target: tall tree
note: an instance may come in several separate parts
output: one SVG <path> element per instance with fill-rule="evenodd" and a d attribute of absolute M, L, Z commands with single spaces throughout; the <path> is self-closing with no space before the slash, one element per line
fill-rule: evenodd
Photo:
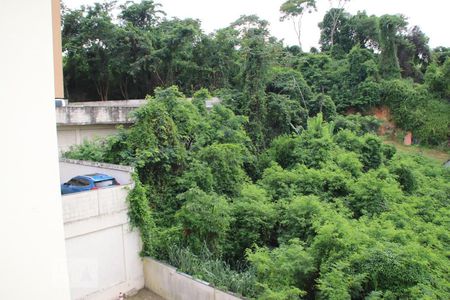
<path fill-rule="evenodd" d="M 340 9 L 332 8 L 325 14 L 323 20 L 319 24 L 319 28 L 321 29 L 320 40 L 321 48 L 323 51 L 327 51 L 331 50 L 333 46 L 338 47 L 345 52 L 348 52 L 353 46 L 355 42 L 353 36 L 353 28 L 351 22 L 352 16 L 348 13 Z"/>
<path fill-rule="evenodd" d="M 380 57 L 380 70 L 383 77 L 388 79 L 393 78 L 400 78 L 400 67 L 398 58 L 397 54 L 398 44 L 398 35 L 400 31 L 405 29 L 407 23 L 404 16 L 398 15 L 384 15 L 379 18 L 380 28 L 381 56 Z"/>
<path fill-rule="evenodd" d="M 102 101 L 108 100 L 109 91 L 112 78 L 112 64 L 111 62 L 113 58 L 112 51 L 114 46 L 115 40 L 116 29 L 112 22 L 112 16 L 111 12 L 114 7 L 114 2 L 101 4 L 97 3 L 93 6 L 87 8 L 85 21 L 82 25 L 82 29 L 85 39 L 83 45 L 89 70 L 90 79 L 94 82 L 98 95 Z"/>
<path fill-rule="evenodd" d="M 102 4 L 96 3 L 92 6 L 82 7 L 79 9 L 66 11 L 63 21 L 63 48 L 67 53 L 67 60 L 74 59 L 65 65 L 70 68 L 75 68 L 78 70 L 69 70 L 68 74 L 79 73 L 81 70 L 94 86 L 98 96 L 102 101 L 108 99 L 110 89 L 110 85 L 113 79 L 113 67 L 111 61 L 114 59 L 113 50 L 117 33 L 116 28 L 112 21 L 112 11 L 114 7 L 114 2 L 106 2 Z M 81 64 L 78 67 L 72 63 Z"/>
<path fill-rule="evenodd" d="M 431 54 L 428 45 L 429 38 L 422 32 L 418 26 L 414 26 L 399 40 L 398 47 L 398 57 L 402 75 L 404 77 L 411 77 L 417 82 L 423 82 L 423 76 L 431 59 Z"/>
<path fill-rule="evenodd" d="M 359 12 L 355 15 L 351 15 L 342 9 L 332 8 L 325 15 L 323 19 L 319 24 L 321 31 L 320 42 L 322 50 L 326 51 L 331 50 L 332 47 L 337 47 L 346 54 L 351 50 L 353 46 L 358 45 L 362 48 L 370 48 L 377 49 L 379 41 L 379 34 L 378 17 L 374 16 L 368 16 L 365 11 Z"/>
<path fill-rule="evenodd" d="M 336 31 L 338 22 L 339 22 L 340 16 L 344 11 L 344 9 L 345 5 L 351 0 L 329 0 L 330 5 L 332 9 L 330 9 L 331 14 L 331 18 L 332 24 L 331 22 L 330 40 L 331 48 L 334 44 L 334 35 Z"/>
<path fill-rule="evenodd" d="M 148 29 L 155 26 L 160 22 L 162 17 L 166 14 L 159 9 L 160 4 L 156 3 L 152 0 L 143 0 L 139 3 L 135 3 L 128 0 L 124 5 L 119 6 L 122 10 L 119 16 L 122 21 L 130 23 L 134 26 L 141 29 Z"/>
<path fill-rule="evenodd" d="M 302 45 L 301 40 L 301 26 L 302 18 L 306 10 L 310 13 L 314 9 L 316 9 L 316 0 L 288 0 L 281 5 L 280 10 L 282 14 L 281 21 L 288 20 L 286 19 L 292 20 L 294 27 L 295 32 L 297 36 L 298 40 L 299 47 L 301 48 Z"/>
<path fill-rule="evenodd" d="M 249 134 L 258 150 L 264 149 L 265 143 L 264 127 L 267 110 L 265 90 L 268 74 L 269 59 L 266 44 L 266 40 L 268 33 L 267 26 L 267 22 L 260 20 L 251 15 L 249 19 L 241 18 L 240 22 L 245 28 L 244 35 L 242 43 L 244 58 L 242 74 L 243 88 L 244 95 L 246 102 L 246 111 L 249 117 Z M 249 26 L 253 24 L 253 27 Z"/>

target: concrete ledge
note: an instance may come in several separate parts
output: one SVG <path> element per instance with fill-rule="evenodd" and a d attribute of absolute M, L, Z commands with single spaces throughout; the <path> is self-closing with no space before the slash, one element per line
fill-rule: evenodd
<path fill-rule="evenodd" d="M 67 103 L 66 107 L 67 106 L 72 107 L 138 107 L 143 105 L 148 101 L 144 99 L 131 99 L 129 100 L 119 100 L 97 101 L 74 102 Z"/>
<path fill-rule="evenodd" d="M 57 125 L 82 125 L 105 124 L 130 124 L 134 122 L 133 117 L 129 114 L 137 107 L 135 106 L 72 106 L 65 106 L 56 108 L 56 121 Z"/>
<path fill-rule="evenodd" d="M 80 102 L 69 103 L 67 106 L 56 107 L 56 119 L 57 125 L 83 125 L 106 124 L 130 124 L 135 122 L 130 112 L 143 105 L 148 101 L 143 99 L 136 99 L 134 100 L 104 101 Z M 221 103 L 220 99 L 214 96 L 213 98 L 206 100 L 205 103 L 207 110 L 211 110 L 213 106 Z"/>
<path fill-rule="evenodd" d="M 186 274 L 177 271 L 177 269 L 151 258 L 147 257 L 144 260 L 144 269 L 145 287 L 167 300 L 189 300 L 193 299 L 200 300 L 238 300 L 243 299 L 219 290 L 211 286 L 207 283 L 196 279 Z"/>
<path fill-rule="evenodd" d="M 89 161 L 83 160 L 79 160 L 63 158 L 60 158 L 59 161 L 63 163 L 68 163 L 86 166 L 95 167 L 114 170 L 118 170 L 130 172 L 133 172 L 134 168 L 130 166 L 118 165 L 100 162 Z"/>
<path fill-rule="evenodd" d="M 119 212 L 124 211 L 128 209 L 126 199 L 128 194 L 128 190 L 132 185 L 126 185 L 124 186 L 119 186 L 100 189 L 96 190 L 70 194 L 62 196 L 63 216 L 64 223 L 68 223 L 104 215 L 108 215 Z"/>

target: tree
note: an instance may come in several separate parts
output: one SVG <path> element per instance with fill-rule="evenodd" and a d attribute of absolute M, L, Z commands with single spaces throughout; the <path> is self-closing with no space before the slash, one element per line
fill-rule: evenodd
<path fill-rule="evenodd" d="M 130 97 L 136 97 L 136 91 L 142 93 L 146 94 L 150 92 L 150 88 L 148 83 L 142 83 L 148 80 L 152 71 L 153 54 L 154 50 L 153 45 L 153 38 L 151 32 L 142 30 L 128 23 L 125 27 L 121 27 L 117 29 L 116 41 L 112 50 L 113 60 L 111 61 L 112 69 L 116 84 L 119 88 L 122 99 L 129 99 Z"/>
<path fill-rule="evenodd" d="M 373 15 L 369 16 L 367 14 L 364 10 L 363 12 L 359 12 L 355 15 L 351 17 L 350 22 L 350 26 L 354 32 L 353 31 L 354 39 L 355 43 L 359 44 L 362 48 L 366 48 L 370 49 L 379 50 L 380 46 L 380 36 L 379 17 Z"/>
<path fill-rule="evenodd" d="M 330 13 L 332 21 L 330 33 L 330 46 L 333 47 L 334 45 L 334 35 L 336 31 L 340 16 L 343 13 L 345 5 L 351 0 L 338 0 L 332 1 L 334 0 L 329 0 L 330 4 L 331 7 L 335 9 L 331 10 L 330 9 Z"/>
<path fill-rule="evenodd" d="M 394 205 L 396 201 L 400 201 L 402 194 L 398 185 L 392 176 L 386 172 L 386 170 L 381 169 L 379 170 L 372 170 L 362 175 L 357 182 L 354 183 L 351 194 L 349 198 L 349 206 L 353 212 L 355 217 L 359 219 L 362 215 L 373 216 L 388 210 Z"/>
<path fill-rule="evenodd" d="M 384 15 L 379 18 L 380 26 L 381 56 L 380 57 L 380 70 L 383 77 L 387 79 L 400 78 L 400 67 L 398 58 L 397 54 L 398 46 L 398 36 L 399 31 L 403 30 L 407 24 L 407 23 L 404 17 L 400 15 Z"/>
<path fill-rule="evenodd" d="M 245 101 L 245 112 L 249 115 L 248 131 L 258 151 L 265 148 L 265 131 L 264 127 L 267 109 L 265 90 L 268 74 L 269 58 L 266 45 L 267 26 L 266 22 L 251 18 L 250 21 L 257 24 L 257 27 L 246 28 L 242 43 L 244 58 L 242 73 L 243 94 Z"/>
<path fill-rule="evenodd" d="M 300 101 L 291 99 L 286 95 L 271 93 L 267 97 L 267 110 L 269 117 L 267 120 L 267 127 L 268 131 L 266 136 L 268 139 L 272 139 L 282 134 L 296 133 L 306 126 L 306 122 L 308 115 L 307 110 L 302 106 Z"/>
<path fill-rule="evenodd" d="M 311 12 L 311 11 L 316 9 L 316 0 L 289 0 L 285 2 L 280 6 L 280 11 L 282 14 L 281 21 L 288 19 L 292 20 L 294 25 L 294 29 L 297 36 L 300 49 L 302 48 L 301 37 L 301 22 L 305 11 Z"/>
<path fill-rule="evenodd" d="M 87 7 L 85 20 L 82 25 L 82 34 L 84 35 L 84 39 L 82 47 L 85 49 L 85 55 L 86 63 L 89 69 L 89 73 L 90 79 L 94 82 L 98 95 L 102 101 L 107 100 L 112 79 L 112 65 L 111 61 L 113 56 L 112 54 L 114 41 L 116 32 L 112 21 L 111 12 L 113 8 L 113 4 L 111 3 L 100 4 L 96 3 L 93 7 Z"/>
<path fill-rule="evenodd" d="M 267 91 L 273 93 L 279 94 L 286 95 L 291 99 L 296 101 L 299 105 L 305 109 L 307 109 L 307 103 L 313 98 L 313 93 L 310 87 L 306 82 L 301 72 L 291 68 L 283 67 L 272 67 L 269 71 L 269 76 L 267 86 Z"/>
<path fill-rule="evenodd" d="M 139 3 L 135 3 L 128 0 L 124 5 L 120 5 L 121 11 L 118 17 L 125 22 L 130 23 L 135 27 L 140 29 L 147 30 L 157 25 L 161 20 L 161 16 L 165 15 L 164 11 L 159 10 L 160 4 L 156 3 L 152 0 L 143 0 Z"/>
<path fill-rule="evenodd" d="M 423 77 L 427 67 L 431 60 L 431 54 L 428 45 L 429 38 L 422 32 L 418 26 L 414 26 L 412 29 L 408 30 L 407 34 L 399 40 L 398 49 L 399 64 L 401 69 L 401 73 L 403 77 L 411 77 L 417 82 L 423 82 Z"/>
<path fill-rule="evenodd" d="M 182 225 L 184 238 L 194 252 L 199 253 L 205 243 L 209 250 L 216 254 L 220 254 L 222 250 L 224 240 L 229 229 L 231 219 L 230 214 L 230 208 L 225 198 L 214 194 L 208 194 L 196 188 L 194 188 L 178 196 L 185 203 L 176 214 L 176 218 Z"/>
<path fill-rule="evenodd" d="M 199 21 L 192 19 L 186 19 L 182 20 L 176 18 L 169 20 L 164 20 L 157 28 L 157 39 L 155 43 L 157 48 L 155 55 L 157 63 L 155 70 L 156 78 L 159 80 L 158 85 L 169 86 L 174 84 L 180 86 L 182 90 L 188 90 L 191 85 L 191 76 L 195 71 L 197 67 L 193 59 L 193 54 L 194 46 L 201 37 L 202 33 Z"/>
<path fill-rule="evenodd" d="M 229 242 L 229 248 L 228 252 L 234 261 L 244 261 L 246 249 L 250 249 L 255 246 L 261 246 L 269 244 L 273 236 L 277 213 L 273 203 L 270 202 L 266 192 L 264 189 L 255 185 L 248 184 L 243 187 L 240 193 L 231 206 L 231 210 L 233 218 L 230 228 L 235 234 L 231 238 Z"/>
<path fill-rule="evenodd" d="M 270 250 L 267 248 L 256 248 L 254 252 L 247 251 L 248 260 L 256 269 L 259 284 L 263 289 L 260 299 L 278 299 L 282 300 L 295 299 L 307 293 L 299 288 L 315 270 L 313 259 L 310 255 L 304 248 L 300 239 L 293 239 L 277 248 Z"/>
<path fill-rule="evenodd" d="M 313 93 L 300 72 L 289 68 L 282 68 L 279 67 L 270 69 L 268 83 L 266 89 L 268 93 L 267 100 L 267 106 L 269 118 L 267 118 L 267 124 L 270 129 L 267 134 L 269 138 L 292 132 L 296 132 L 305 127 L 308 114 L 309 103 L 313 97 Z"/>
<path fill-rule="evenodd" d="M 101 100 L 107 100 L 110 90 L 110 86 L 113 79 L 113 66 L 112 66 L 114 42 L 116 35 L 116 28 L 112 21 L 112 10 L 114 6 L 114 2 L 106 2 L 102 4 L 97 3 L 92 6 L 82 7 L 76 10 L 64 10 L 65 14 L 62 19 L 63 21 L 63 48 L 68 54 L 65 64 L 67 76 L 71 81 L 66 80 L 66 88 L 70 88 L 80 76 L 87 77 Z"/>
<path fill-rule="evenodd" d="M 331 8 L 324 16 L 323 20 L 319 24 L 319 28 L 321 29 L 320 40 L 321 48 L 323 51 L 327 51 L 331 50 L 335 46 L 340 48 L 343 52 L 348 52 L 354 44 L 353 35 L 353 30 L 351 26 L 351 15 L 347 13 L 342 9 L 335 8 Z"/>
<path fill-rule="evenodd" d="M 435 61 L 429 65 L 425 74 L 425 83 L 431 91 L 443 98 L 450 100 L 450 57 L 445 60 L 440 67 Z"/>
<path fill-rule="evenodd" d="M 231 196 L 239 194 L 242 184 L 249 180 L 243 169 L 244 157 L 244 149 L 241 145 L 233 144 L 213 144 L 202 149 L 199 155 L 200 159 L 206 162 L 211 169 L 211 171 L 214 177 L 214 189 L 217 193 Z"/>
<path fill-rule="evenodd" d="M 359 45 L 361 48 L 374 49 L 378 49 L 379 45 L 379 32 L 378 17 L 374 16 L 368 16 L 365 11 L 359 12 L 355 15 L 351 15 L 342 8 L 331 8 L 324 16 L 323 20 L 318 24 L 321 30 L 320 41 L 322 50 L 327 51 L 333 50 L 335 53 L 340 51 L 347 53 L 355 46 Z M 341 1 L 341 5 L 345 5 L 345 1 Z"/>
<path fill-rule="evenodd" d="M 203 88 L 195 92 L 192 98 L 192 103 L 198 110 L 202 115 L 206 115 L 206 100 L 208 100 L 212 97 L 207 89 Z"/>
<path fill-rule="evenodd" d="M 333 119 L 336 114 L 336 107 L 331 97 L 323 94 L 318 94 L 308 103 L 310 116 L 315 116 L 320 113 L 322 113 L 324 120 L 328 121 Z"/>

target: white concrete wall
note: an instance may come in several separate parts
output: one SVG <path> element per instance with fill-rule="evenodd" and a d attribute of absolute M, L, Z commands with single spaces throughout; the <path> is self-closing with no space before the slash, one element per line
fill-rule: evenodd
<path fill-rule="evenodd" d="M 118 133 L 118 131 L 115 124 L 106 124 L 104 125 L 61 125 L 57 126 L 58 149 L 59 153 L 69 150 L 71 146 L 76 145 L 80 145 L 86 140 L 91 141 L 97 138 L 101 138 L 112 135 Z"/>
<path fill-rule="evenodd" d="M 95 107 L 99 106 L 108 107 L 139 107 L 143 105 L 148 101 L 144 99 L 131 99 L 129 100 L 118 100 L 98 101 L 94 101 L 74 102 L 70 102 L 69 105 L 73 107 L 81 106 L 86 107 Z"/>
<path fill-rule="evenodd" d="M 242 299 L 231 294 L 218 290 L 204 282 L 197 280 L 186 274 L 177 272 L 176 268 L 167 265 L 151 258 L 146 257 L 144 260 L 144 267 L 145 287 L 150 290 L 168 300 L 238 300 Z"/>
<path fill-rule="evenodd" d="M 60 171 L 60 183 L 64 183 L 76 176 L 89 174 L 96 173 L 103 173 L 114 177 L 121 184 L 128 184 L 132 182 L 131 175 L 133 171 L 133 167 L 102 163 L 86 161 L 67 159 L 61 158 L 59 163 Z"/>
<path fill-rule="evenodd" d="M 57 124 L 74 125 L 82 125 L 105 124 L 129 124 L 133 122 L 133 119 L 130 113 L 137 107 L 135 106 L 118 106 L 102 105 L 90 106 L 86 105 L 80 106 L 81 105 L 74 106 L 70 104 L 69 105 L 56 108 L 56 116 Z M 108 102 L 100 102 L 105 104 Z"/>
<path fill-rule="evenodd" d="M 28 299 L 65 300 L 70 298 L 65 250 L 61 201 L 59 188 L 58 161 L 55 121 L 51 0 L 1 0 L 0 5 L 0 33 L 1 38 L 0 57 L 0 100 L 2 107 L 2 116 L 0 120 L 1 143 L 0 156 L 2 163 L 2 172 L 0 176 L 0 239 L 0 294 L 3 299 Z"/>
<path fill-rule="evenodd" d="M 66 195 L 62 197 L 67 256 L 69 272 L 71 297 L 73 300 L 80 299 L 97 299 L 102 300 L 117 299 L 120 292 L 131 294 L 144 287 L 143 266 L 139 253 L 141 248 L 141 243 L 138 231 L 130 229 L 126 199 L 130 185 Z"/>
<path fill-rule="evenodd" d="M 145 104 L 147 100 L 135 100 L 107 101 L 85 102 L 79 102 L 71 103 L 66 106 L 56 108 L 58 147 L 59 153 L 69 150 L 71 146 L 81 144 L 86 140 L 91 140 L 112 135 L 118 133 L 117 125 L 130 126 L 134 121 L 131 115 L 133 110 Z M 213 106 L 222 103 L 219 98 L 214 97 L 206 101 L 206 109 L 211 110 Z"/>

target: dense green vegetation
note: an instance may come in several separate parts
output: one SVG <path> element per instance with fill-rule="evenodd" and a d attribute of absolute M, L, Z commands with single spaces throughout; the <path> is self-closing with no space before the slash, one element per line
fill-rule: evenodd
<path fill-rule="evenodd" d="M 293 134 L 279 134 L 260 152 L 247 133 L 250 118 L 236 115 L 229 109 L 219 104 L 208 113 L 199 104 L 205 91 L 195 93 L 201 98 L 187 99 L 174 87 L 157 90 L 146 105 L 135 112 L 136 123 L 116 136 L 83 145 L 67 153 L 67 157 L 133 165 L 137 171 L 136 187 L 130 194 L 130 217 L 134 225 L 140 227 L 144 242 L 143 254 L 155 256 L 215 285 L 253 298 L 264 299 L 355 299 L 447 299 L 450 295 L 448 277 L 449 217 L 450 171 L 424 157 L 396 154 L 394 147 L 383 144 L 380 138 L 369 132 L 377 127 L 372 118 L 354 116 L 336 118 L 336 122 L 324 122 L 322 114 L 308 119 L 304 128 Z"/>
<path fill-rule="evenodd" d="M 353 16 L 340 9 L 328 12 L 321 24 L 321 51 L 302 52 L 299 47 L 286 47 L 268 33 L 267 23 L 254 16 L 244 16 L 228 27 L 209 35 L 202 34 L 198 20 L 165 19 L 152 1 L 122 6 L 118 24 L 111 21 L 109 5 L 100 5 L 64 12 L 66 87 L 74 98 L 97 91 L 100 98 L 119 97 L 134 98 L 149 94 L 147 104 L 134 112 L 135 124 L 114 136 L 81 145 L 66 153 L 67 157 L 134 166 L 136 187 L 129 194 L 131 223 L 140 229 L 144 245 L 142 253 L 168 262 L 186 272 L 222 288 L 255 299 L 450 299 L 449 270 L 450 170 L 422 156 L 397 153 L 395 147 L 385 144 L 375 134 L 380 124 L 375 118 L 358 114 L 344 116 L 348 110 L 364 112 L 382 104 L 390 107 L 396 123 L 425 143 L 435 145 L 447 143 L 450 113 L 448 75 L 450 51 L 444 48 L 429 51 L 426 38 L 417 27 L 407 31 L 405 18 L 398 16 L 368 16 L 363 12 Z M 288 19 L 296 17 L 315 1 L 289 1 L 282 10 Z M 222 99 L 222 104 L 206 111 L 205 100 L 210 97 L 210 91 Z"/>
<path fill-rule="evenodd" d="M 406 18 L 400 15 L 369 16 L 364 11 L 352 16 L 342 8 L 346 1 L 341 0 L 339 5 L 327 12 L 319 26 L 321 30 L 321 52 L 316 49 L 304 53 L 299 46 L 286 46 L 279 40 L 269 34 L 268 23 L 255 16 L 243 16 L 228 26 L 211 34 L 204 34 L 198 20 L 188 19 L 166 18 L 159 5 L 149 0 L 138 3 L 129 2 L 115 9 L 114 3 L 107 2 L 70 10 L 63 7 L 62 22 L 65 86 L 66 96 L 71 100 L 102 99 L 143 99 L 147 94 L 154 95 L 155 88 L 177 85 L 184 94 L 190 96 L 203 87 L 225 100 L 234 113 L 249 116 L 248 133 L 259 150 L 267 147 L 268 140 L 281 133 L 295 132 L 297 128 L 305 126 L 306 117 L 321 111 L 327 121 L 339 113 L 354 111 L 365 113 L 378 106 L 388 106 L 398 127 L 406 131 L 413 131 L 416 142 L 433 145 L 447 145 L 450 122 L 450 49 L 442 47 L 431 50 L 428 45 L 428 38 L 417 26 L 409 27 Z M 280 7 L 282 19 L 291 20 L 300 26 L 301 16 L 315 8 L 315 0 L 289 0 Z M 270 131 L 261 124 L 269 114 Z M 297 32 L 300 37 L 300 27 Z"/>

